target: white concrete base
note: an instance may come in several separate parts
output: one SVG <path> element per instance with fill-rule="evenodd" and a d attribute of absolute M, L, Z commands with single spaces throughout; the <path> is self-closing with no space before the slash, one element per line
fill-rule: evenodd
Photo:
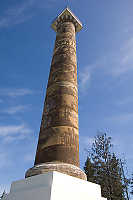
<path fill-rule="evenodd" d="M 80 200 L 104 200 L 106 199 L 101 197 L 101 189 L 99 185 L 70 176 L 55 171 L 53 172 L 49 172 L 45 174 L 38 175 L 27 178 L 23 180 L 17 181 L 12 183 L 10 192 L 6 200 L 75 200 L 73 199 Z"/>

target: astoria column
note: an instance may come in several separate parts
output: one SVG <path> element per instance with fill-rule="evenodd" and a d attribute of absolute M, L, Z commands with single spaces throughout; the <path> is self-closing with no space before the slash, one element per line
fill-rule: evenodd
<path fill-rule="evenodd" d="M 67 7 L 54 21 L 52 24 L 52 28 L 56 31 L 56 37 L 55 44 L 49 77 L 43 111 L 41 124 L 39 137 L 34 166 L 26 172 L 26 178 L 32 176 L 44 173 L 51 171 L 56 171 L 70 175 L 79 178 L 86 180 L 86 176 L 83 171 L 79 167 L 79 138 L 78 115 L 78 97 L 77 74 L 76 44 L 75 34 L 82 29 L 82 24 Z"/>

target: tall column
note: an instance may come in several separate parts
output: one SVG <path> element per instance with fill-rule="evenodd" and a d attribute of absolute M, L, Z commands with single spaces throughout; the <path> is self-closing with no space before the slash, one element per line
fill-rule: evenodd
<path fill-rule="evenodd" d="M 35 164 L 37 164 L 54 161 L 62 162 L 72 164 L 79 166 L 79 147 L 78 124 L 78 104 L 77 81 L 77 73 L 76 56 L 75 33 L 75 29 L 74 25 L 70 22 L 64 22 L 59 26 L 55 43 L 55 47 L 52 61 L 50 74 L 47 89 L 42 120 L 41 126 L 38 146 L 36 155 Z"/>
<path fill-rule="evenodd" d="M 59 15 L 52 25 L 53 29 L 57 32 L 55 44 L 49 77 L 46 94 L 39 137 L 34 167 L 28 170 L 26 174 L 26 177 L 32 176 L 38 174 L 44 173 L 48 171 L 57 171 L 83 179 L 87 179 L 84 173 L 79 167 L 79 142 L 78 119 L 78 98 L 77 75 L 76 46 L 75 33 L 79 31 L 83 27 L 79 21 L 68 8 Z"/>

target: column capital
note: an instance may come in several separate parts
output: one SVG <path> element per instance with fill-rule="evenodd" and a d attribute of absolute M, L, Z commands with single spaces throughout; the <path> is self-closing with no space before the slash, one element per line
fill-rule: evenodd
<path fill-rule="evenodd" d="M 64 9 L 61 13 L 61 15 L 60 13 L 54 21 L 53 21 L 51 26 L 54 31 L 57 32 L 57 27 L 59 23 L 68 22 L 72 22 L 75 26 L 75 31 L 78 32 L 82 29 L 82 24 L 79 19 L 75 16 L 69 8 Z"/>

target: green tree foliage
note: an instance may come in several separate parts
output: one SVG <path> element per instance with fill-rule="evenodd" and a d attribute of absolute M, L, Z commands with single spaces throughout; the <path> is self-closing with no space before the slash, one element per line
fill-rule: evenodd
<path fill-rule="evenodd" d="M 92 148 L 88 151 L 88 155 L 87 160 L 86 160 L 84 169 L 87 176 L 88 181 L 90 181 L 101 185 L 102 192 L 102 196 L 108 199 L 109 200 L 123 200 L 128 199 L 125 197 L 125 193 L 124 188 L 125 188 L 124 184 L 122 180 L 122 173 L 121 168 L 120 161 L 112 151 L 112 148 L 111 137 L 107 137 L 107 135 L 105 134 L 101 134 L 97 136 L 96 136 L 92 145 Z"/>
<path fill-rule="evenodd" d="M 131 185 L 131 195 L 133 195 L 133 175 L 132 173 L 131 183 L 130 181 Z"/>
<path fill-rule="evenodd" d="M 4 191 L 0 197 L 1 200 L 2 200 L 6 199 L 7 195 L 5 191 Z"/>
<path fill-rule="evenodd" d="M 124 160 L 123 162 L 120 158 L 119 160 L 121 173 L 122 175 L 122 181 L 124 186 L 124 190 L 126 199 L 127 200 L 131 199 L 128 197 L 130 197 L 129 188 L 131 183 L 131 179 L 129 178 L 127 178 L 124 168 L 126 168 L 124 166 L 126 165 L 126 161 Z"/>

